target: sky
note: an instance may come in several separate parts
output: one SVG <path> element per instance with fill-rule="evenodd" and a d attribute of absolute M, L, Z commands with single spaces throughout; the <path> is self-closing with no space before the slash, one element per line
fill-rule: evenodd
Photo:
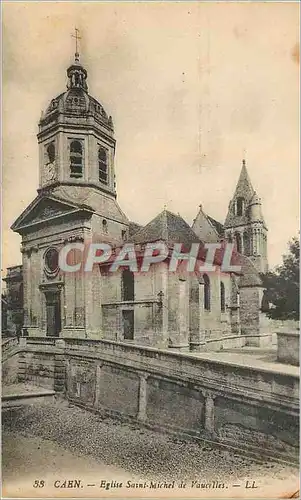
<path fill-rule="evenodd" d="M 268 228 L 268 256 L 271 267 L 279 264 L 291 238 L 298 235 L 299 225 L 299 4 L 291 2 L 276 3 L 236 2 L 138 2 L 2 2 L 3 51 L 2 86 L 3 244 L 2 269 L 21 263 L 20 236 L 10 230 L 11 224 L 35 197 L 38 184 L 38 148 L 36 136 L 41 111 L 46 109 L 51 99 L 66 89 L 66 70 L 74 58 L 74 27 L 79 28 L 81 36 L 80 47 L 81 61 L 88 72 L 89 93 L 99 100 L 113 118 L 117 143 L 115 166 L 119 204 L 130 219 L 144 225 L 165 208 L 181 215 L 190 225 L 200 206 L 210 215 L 223 223 L 238 179 L 244 156 L 253 186 L 262 200 L 263 212 Z"/>

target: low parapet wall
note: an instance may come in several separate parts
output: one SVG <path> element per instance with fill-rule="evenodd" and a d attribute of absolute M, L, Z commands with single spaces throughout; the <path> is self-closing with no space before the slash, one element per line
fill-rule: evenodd
<path fill-rule="evenodd" d="M 291 332 L 279 331 L 277 333 L 277 359 L 279 362 L 286 363 L 294 365 L 299 366 L 300 331 Z"/>
<path fill-rule="evenodd" d="M 241 449 L 245 448 L 286 458 L 298 457 L 298 409 L 299 387 L 298 369 L 290 366 L 284 367 L 280 370 L 274 366 L 259 368 L 236 363 L 202 359 L 200 355 L 167 351 L 104 340 L 99 341 L 72 339 L 39 341 L 39 339 L 28 339 L 23 341 L 19 364 L 19 381 L 29 381 L 48 388 L 52 387 L 73 402 L 94 411 L 105 411 L 123 418 L 139 421 L 144 425 L 209 439 Z"/>

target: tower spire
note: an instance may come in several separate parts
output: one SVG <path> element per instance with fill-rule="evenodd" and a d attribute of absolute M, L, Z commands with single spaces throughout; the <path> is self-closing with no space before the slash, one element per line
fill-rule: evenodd
<path fill-rule="evenodd" d="M 261 201 L 254 189 L 248 174 L 245 157 L 242 160 L 242 165 L 240 174 L 232 200 L 230 202 L 227 215 L 224 226 L 226 238 L 230 241 L 236 241 L 236 245 L 238 252 L 249 257 L 252 261 L 259 272 L 266 272 L 268 267 L 267 256 L 267 228 L 261 210 Z"/>

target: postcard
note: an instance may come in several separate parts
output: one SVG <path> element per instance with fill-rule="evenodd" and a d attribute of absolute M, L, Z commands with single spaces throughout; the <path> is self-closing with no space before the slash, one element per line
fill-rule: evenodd
<path fill-rule="evenodd" d="M 2 328 L 2 498 L 180 498 L 299 498 L 299 2 L 118 2 L 2 2 L 3 49 L 2 54 L 3 179 Z"/>

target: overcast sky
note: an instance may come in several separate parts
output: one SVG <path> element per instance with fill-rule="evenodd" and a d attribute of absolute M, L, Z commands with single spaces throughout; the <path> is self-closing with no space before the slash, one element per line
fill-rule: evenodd
<path fill-rule="evenodd" d="M 213 217 L 223 222 L 240 172 L 242 159 L 245 149 L 248 169 L 253 185 L 263 202 L 263 212 L 269 229 L 268 246 L 270 266 L 278 264 L 290 238 L 299 232 L 299 93 L 298 3 L 191 3 L 186 1 L 157 3 L 135 2 L 22 3 L 3 2 L 3 204 L 4 254 L 2 268 L 21 263 L 20 238 L 8 228 L 36 195 L 38 184 L 38 150 L 36 137 L 41 110 L 46 108 L 50 100 L 65 89 L 67 68 L 73 58 L 74 44 L 71 34 L 76 25 L 81 31 L 81 61 L 88 71 L 89 92 L 101 102 L 114 121 L 117 141 L 116 172 L 119 204 L 131 220 L 144 224 L 158 214 L 165 206 L 191 223 L 197 212 L 199 204 Z"/>

